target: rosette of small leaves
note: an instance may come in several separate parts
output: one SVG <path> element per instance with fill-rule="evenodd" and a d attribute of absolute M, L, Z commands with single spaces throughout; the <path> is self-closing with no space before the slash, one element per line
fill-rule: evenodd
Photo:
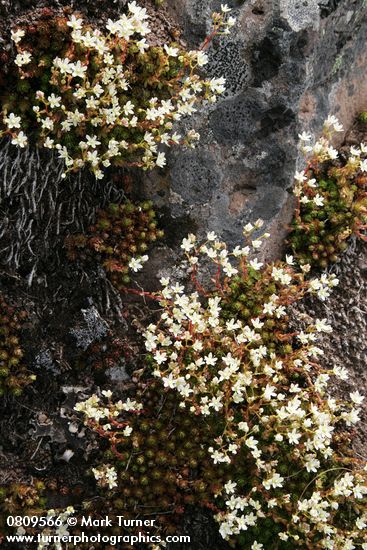
<path fill-rule="evenodd" d="M 24 512 L 24 509 L 30 510 L 34 510 L 38 508 L 42 508 L 45 504 L 45 500 L 42 495 L 45 489 L 45 484 L 41 481 L 37 481 L 33 484 L 19 483 L 14 483 L 0 488 L 0 496 L 1 508 L 9 514 L 19 513 L 20 509 Z"/>
<path fill-rule="evenodd" d="M 282 278 L 273 277 L 279 268 L 270 264 L 262 266 L 262 269 L 255 269 L 249 265 L 245 271 L 233 277 L 228 286 L 228 291 L 222 300 L 221 318 L 227 320 L 238 318 L 242 322 L 251 323 L 251 319 L 256 319 L 263 315 L 264 304 L 270 304 L 274 296 L 278 296 L 278 304 L 286 304 L 293 300 L 299 300 L 303 294 L 302 285 L 303 275 L 295 275 L 294 284 L 291 288 L 284 287 Z M 285 307 L 281 305 L 277 314 L 264 320 L 259 336 L 261 336 L 261 343 L 265 344 L 270 351 L 276 353 L 280 356 L 285 356 L 292 351 L 292 337 L 287 337 L 286 334 L 289 328 L 289 317 Z M 293 257 L 287 255 L 287 260 L 293 264 Z"/>
<path fill-rule="evenodd" d="M 12 529 L 6 522 L 8 516 L 25 515 L 30 516 L 37 515 L 45 510 L 46 500 L 44 496 L 45 488 L 45 484 L 41 481 L 36 480 L 32 483 L 11 483 L 0 487 L 0 537 L 4 537 L 5 533 L 9 533 Z"/>
<path fill-rule="evenodd" d="M 199 136 L 195 130 L 190 130 L 181 135 L 174 131 L 175 123 L 194 113 L 199 102 L 206 101 L 213 102 L 224 90 L 225 78 L 204 79 L 198 73 L 209 60 L 205 50 L 216 34 L 227 34 L 235 19 L 227 17 L 228 8 L 224 5 L 221 13 L 213 13 L 213 30 L 199 50 L 186 51 L 177 43 L 154 46 L 149 43 L 148 13 L 134 1 L 128 4 L 128 12 L 116 21 L 108 21 L 106 33 L 84 23 L 80 17 L 73 15 L 65 23 L 70 33 L 69 47 L 58 56 L 37 65 L 32 58 L 32 50 L 23 47 L 24 29 L 13 30 L 12 36 L 18 51 L 15 62 L 18 67 L 21 86 L 30 88 L 41 64 L 45 71 L 40 80 L 35 80 L 40 88 L 31 90 L 34 98 L 28 108 L 33 109 L 36 119 L 35 139 L 45 147 L 57 150 L 60 158 L 64 159 L 66 167 L 65 176 L 69 171 L 78 170 L 85 166 L 89 167 L 97 178 L 102 178 L 104 169 L 111 165 L 140 167 L 146 170 L 166 165 L 164 148 L 174 145 L 193 146 Z M 15 102 L 7 100 L 3 112 L 4 134 L 10 135 L 14 144 L 24 147 L 27 143 L 27 136 L 23 130 L 21 113 L 8 110 Z"/>
<path fill-rule="evenodd" d="M 87 233 L 67 236 L 65 240 L 65 246 L 69 260 L 74 260 L 78 258 L 85 261 L 89 258 L 98 261 L 106 271 L 112 283 L 118 288 L 122 288 L 130 282 L 129 271 L 136 271 L 147 259 L 146 252 L 150 244 L 163 237 L 163 231 L 157 228 L 156 215 L 151 201 L 145 201 L 139 204 L 127 201 L 119 204 L 112 203 L 104 210 L 100 210 L 95 224 L 89 228 Z"/>
<path fill-rule="evenodd" d="M 22 360 L 24 354 L 20 342 L 20 335 L 21 325 L 27 314 L 23 311 L 17 312 L 15 309 L 7 304 L 3 296 L 0 295 L 0 396 L 4 395 L 7 391 L 15 395 L 20 395 L 23 387 L 33 382 L 36 376 L 30 374 L 27 369 Z"/>
<path fill-rule="evenodd" d="M 326 133 L 314 146 L 305 145 L 312 137 L 304 133 L 300 136 L 303 143 L 303 151 L 307 154 L 311 153 L 306 169 L 296 173 L 296 185 L 295 192 L 298 198 L 298 204 L 288 241 L 294 255 L 300 263 L 305 263 L 324 268 L 331 262 L 337 261 L 340 255 L 347 247 L 347 240 L 353 233 L 364 240 L 367 220 L 367 146 L 363 143 L 358 147 L 350 147 L 348 155 L 339 154 L 330 144 L 330 139 L 334 131 L 342 129 L 334 117 L 329 117 L 324 126 Z"/>
<path fill-rule="evenodd" d="M 78 360 L 78 364 L 81 369 L 88 365 L 95 371 L 96 374 L 105 370 L 121 366 L 125 360 L 131 357 L 131 349 L 126 341 L 116 336 L 113 332 L 109 332 L 106 337 L 99 341 L 91 344 Z"/>
<path fill-rule="evenodd" d="M 158 523 L 166 530 L 173 530 L 179 516 L 187 506 L 193 504 L 214 506 L 214 495 L 219 492 L 230 476 L 228 465 L 214 465 L 208 453 L 208 447 L 211 441 L 221 429 L 215 424 L 181 409 L 175 392 L 164 390 L 158 381 L 150 379 L 139 383 L 134 391 L 133 400 L 129 398 L 124 401 L 113 402 L 111 391 L 104 391 L 102 398 L 94 395 L 86 401 L 77 404 L 76 409 L 85 415 L 87 425 L 110 441 L 110 449 L 106 454 L 106 462 L 93 470 L 98 485 L 106 490 L 112 490 L 111 505 L 114 512 L 118 510 L 128 514 L 133 512 L 142 515 L 146 513 L 159 515 Z M 245 464 L 241 464 L 238 469 L 247 476 Z"/>

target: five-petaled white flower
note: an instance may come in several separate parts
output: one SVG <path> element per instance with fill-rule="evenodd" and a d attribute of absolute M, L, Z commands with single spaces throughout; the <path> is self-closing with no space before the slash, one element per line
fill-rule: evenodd
<path fill-rule="evenodd" d="M 23 131 L 20 131 L 11 141 L 11 142 L 13 145 L 17 145 L 22 148 L 23 148 L 27 145 L 28 141 L 28 139 L 26 135 L 25 135 Z"/>
<path fill-rule="evenodd" d="M 179 49 L 177 48 L 171 47 L 165 44 L 164 46 L 164 50 L 165 50 L 168 56 L 173 57 L 177 57 L 179 53 Z"/>
<path fill-rule="evenodd" d="M 11 32 L 11 37 L 13 41 L 17 44 L 21 41 L 21 38 L 25 36 L 25 32 L 23 29 L 19 29 L 18 27 L 18 29 L 14 31 L 13 29 Z"/>

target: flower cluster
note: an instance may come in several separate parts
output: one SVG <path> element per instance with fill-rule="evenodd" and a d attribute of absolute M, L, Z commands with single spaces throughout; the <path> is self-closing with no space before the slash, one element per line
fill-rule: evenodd
<path fill-rule="evenodd" d="M 76 512 L 72 506 L 68 506 L 65 510 L 60 510 L 48 509 L 46 515 L 49 527 L 44 528 L 41 532 L 41 536 L 40 541 L 37 547 L 37 550 L 42 550 L 50 548 L 50 544 L 47 540 L 55 540 L 54 546 L 55 550 L 62 550 L 62 545 L 60 541 L 63 537 L 67 537 L 70 533 L 68 527 L 68 518 Z M 23 534 L 27 531 L 22 527 L 17 529 L 17 534 Z"/>
<path fill-rule="evenodd" d="M 33 108 L 37 141 L 47 148 L 56 150 L 60 158 L 65 159 L 66 173 L 88 166 L 98 179 L 103 178 L 104 169 L 111 165 L 136 166 L 146 169 L 166 166 L 165 148 L 178 144 L 192 146 L 200 136 L 193 130 L 186 131 L 181 135 L 174 130 L 175 123 L 195 113 L 198 103 L 204 101 L 215 102 L 218 95 L 224 91 L 225 78 L 204 79 L 198 73 L 209 60 L 205 50 L 215 35 L 226 34 L 235 21 L 226 15 L 230 8 L 222 5 L 222 12 L 213 14 L 213 30 L 199 50 L 186 51 L 176 43 L 153 46 L 149 43 L 150 29 L 146 9 L 138 6 L 135 1 L 128 3 L 128 13 L 123 15 L 116 21 L 108 20 L 106 32 L 93 28 L 76 15 L 72 15 L 66 23 L 70 33 L 69 47 L 52 59 L 51 67 L 34 91 Z M 21 28 L 12 31 L 12 37 L 18 52 L 15 62 L 19 69 L 19 79 L 27 83 L 37 69 L 32 60 L 32 52 L 22 47 L 25 31 Z M 11 135 L 12 143 L 23 147 L 28 143 L 22 124 L 22 118 L 17 112 L 10 112 L 5 102 L 2 118 L 5 129 L 2 133 Z"/>
<path fill-rule="evenodd" d="M 195 289 L 187 294 L 183 285 L 162 279 L 163 290 L 155 296 L 163 310 L 157 323 L 151 324 L 145 334 L 146 349 L 150 354 L 154 375 L 168 388 L 178 393 L 181 407 L 200 417 L 214 419 L 223 429 L 208 448 L 214 464 L 234 465 L 240 455 L 242 464 L 246 464 L 247 478 L 239 483 L 237 472 L 219 495 L 224 508 L 217 515 L 223 537 L 228 539 L 241 533 L 250 547 L 269 543 L 276 536 L 292 545 L 326 548 L 341 548 L 350 541 L 361 544 L 366 532 L 358 528 L 364 521 L 363 509 L 367 477 L 363 462 L 353 458 L 341 442 L 343 437 L 348 440 L 346 429 L 358 422 L 363 396 L 353 393 L 350 402 L 337 401 L 327 394 L 328 381 L 333 377 L 346 379 L 346 369 L 320 367 L 317 359 L 323 353 L 318 344 L 322 333 L 332 331 L 325 319 L 317 319 L 302 330 L 292 329 L 286 315 L 289 306 L 311 291 L 324 300 L 338 282 L 334 275 L 305 280 L 309 265 L 297 272 L 293 267 L 294 259 L 288 256 L 286 261 L 264 266 L 255 259 L 249 260 L 249 253 L 259 248 L 262 238 L 252 238 L 253 225 L 245 228 L 248 243 L 231 251 L 211 232 L 201 245 L 192 234 L 182 244 Z M 211 288 L 204 289 L 198 278 L 200 258 L 210 259 L 214 265 Z M 314 502 L 318 495 L 325 514 L 311 514 L 305 503 L 309 499 Z M 348 494 L 338 492 L 347 471 L 352 479 Z M 264 530 L 264 524 L 269 518 L 271 526 Z"/>
<path fill-rule="evenodd" d="M 298 199 L 298 204 L 288 241 L 297 260 L 303 263 L 308 263 L 325 268 L 329 261 L 336 262 L 341 252 L 347 248 L 347 240 L 353 233 L 365 239 L 364 231 L 367 223 L 367 145 L 362 143 L 359 147 L 350 147 L 347 157 L 333 148 L 330 142 L 334 132 L 341 131 L 342 127 L 335 117 L 329 117 L 325 123 L 323 136 L 313 146 L 309 144 L 311 136 L 304 133 L 299 136 L 302 143 L 302 151 L 309 156 L 306 169 L 296 173 L 295 193 Z"/>
<path fill-rule="evenodd" d="M 112 282 L 117 288 L 121 288 L 130 282 L 129 271 L 137 272 L 148 258 L 145 253 L 148 248 L 149 244 L 163 237 L 163 231 L 157 228 L 156 215 L 151 201 L 146 201 L 140 204 L 133 204 L 130 200 L 119 204 L 113 203 L 104 210 L 99 210 L 95 224 L 88 229 L 87 233 L 66 236 L 65 242 L 68 258 L 72 260 L 79 258 L 84 261 L 89 258 L 96 260 L 103 266 Z"/>
<path fill-rule="evenodd" d="M 286 478 L 274 472 L 269 476 L 265 487 L 267 491 L 272 488 L 277 497 L 265 500 L 261 487 L 254 490 L 245 499 L 239 492 L 236 482 L 230 481 L 225 485 L 223 493 L 228 508 L 228 512 L 218 514 L 217 519 L 221 524 L 220 531 L 223 537 L 227 539 L 234 534 L 240 534 L 238 538 L 249 548 L 256 550 L 278 547 L 288 549 L 297 548 L 340 549 L 367 548 L 366 539 L 367 517 L 365 506 L 367 490 L 366 481 L 366 470 L 356 471 L 348 464 L 341 466 L 336 463 L 332 476 L 327 470 L 325 474 L 300 477 L 305 486 L 302 494 L 295 483 L 287 483 Z M 317 472 L 319 465 L 317 458 L 307 455 L 308 471 Z M 314 486 L 313 490 L 307 491 L 307 482 L 309 478 Z"/>
<path fill-rule="evenodd" d="M 24 353 L 20 345 L 19 333 L 22 321 L 24 321 L 26 314 L 24 311 L 16 312 L 16 310 L 5 302 L 4 298 L 0 294 L 0 396 L 9 391 L 15 395 L 20 395 L 23 387 L 34 381 L 35 377 L 28 372 L 22 360 Z"/>
<path fill-rule="evenodd" d="M 94 475 L 98 483 L 102 487 L 108 487 L 110 490 L 117 486 L 117 473 L 114 467 L 105 464 L 101 466 L 92 469 Z"/>

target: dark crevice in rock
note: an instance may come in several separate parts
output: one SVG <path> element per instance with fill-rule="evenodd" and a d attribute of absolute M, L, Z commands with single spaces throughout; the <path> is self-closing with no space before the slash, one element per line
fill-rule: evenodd
<path fill-rule="evenodd" d="M 319 4 L 321 17 L 324 18 L 328 17 L 331 13 L 335 11 L 342 2 L 344 0 L 320 0 Z"/>
<path fill-rule="evenodd" d="M 270 80 L 277 75 L 282 62 L 282 53 L 278 41 L 278 36 L 271 35 L 266 37 L 259 43 L 261 44 L 255 46 L 252 55 L 252 67 L 254 75 L 254 86 L 261 86 L 262 82 L 266 80 Z"/>
<path fill-rule="evenodd" d="M 261 127 L 259 134 L 263 137 L 267 137 L 268 135 L 288 126 L 296 120 L 295 113 L 285 105 L 278 105 L 266 111 L 260 123 Z"/>
<path fill-rule="evenodd" d="M 183 238 L 187 236 L 188 233 L 196 233 L 198 229 L 197 223 L 191 219 L 188 215 L 175 218 L 172 217 L 169 208 L 166 207 L 161 210 L 160 227 L 164 230 L 165 234 L 163 243 L 166 244 L 170 248 L 174 249 L 178 248 Z"/>

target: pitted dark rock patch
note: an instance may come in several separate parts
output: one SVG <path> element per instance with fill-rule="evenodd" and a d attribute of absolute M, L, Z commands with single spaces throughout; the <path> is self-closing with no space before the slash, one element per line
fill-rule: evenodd
<path fill-rule="evenodd" d="M 210 77 L 220 77 L 225 75 L 226 81 L 226 90 L 223 97 L 234 95 L 241 92 L 250 79 L 250 70 L 245 57 L 244 46 L 243 42 L 239 40 L 228 40 L 223 44 L 217 41 L 214 47 L 209 50 L 209 62 L 207 67 L 207 71 Z"/>

